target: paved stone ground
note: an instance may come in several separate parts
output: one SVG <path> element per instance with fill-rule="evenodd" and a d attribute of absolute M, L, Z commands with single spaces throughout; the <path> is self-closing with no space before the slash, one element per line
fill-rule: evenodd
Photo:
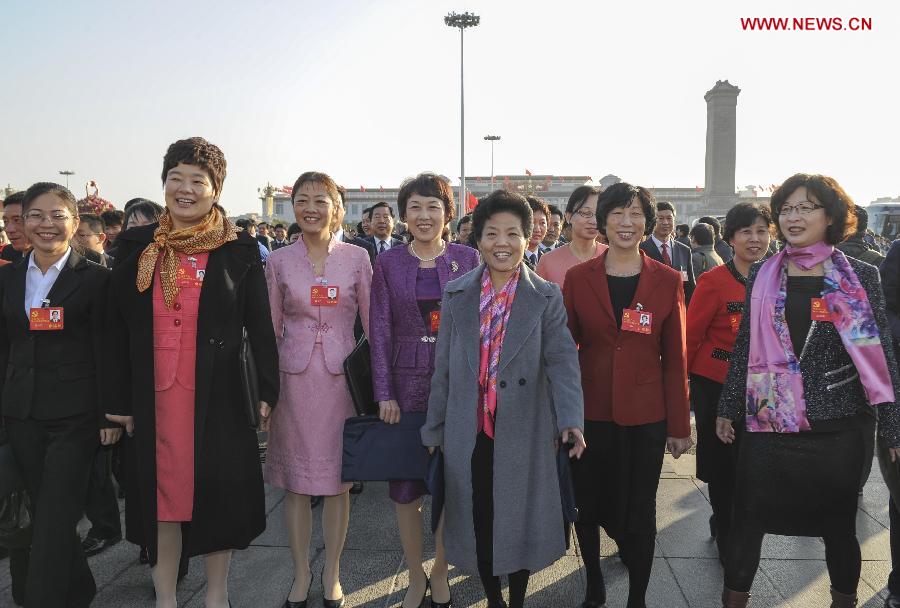
<path fill-rule="evenodd" d="M 717 608 L 723 578 L 713 542 L 709 539 L 707 522 L 710 510 L 705 484 L 693 478 L 694 458 L 690 454 L 675 462 L 667 455 L 658 495 L 658 535 L 653 576 L 648 595 L 648 606 L 655 608 Z M 342 580 L 348 606 L 374 608 L 399 607 L 408 581 L 392 509 L 385 484 L 367 484 L 363 494 L 353 497 L 350 526 L 342 566 Z M 755 607 L 818 608 L 830 605 L 823 544 L 820 539 L 769 536 L 763 548 L 763 560 L 753 588 Z M 292 581 L 292 568 L 283 516 L 283 493 L 270 487 L 267 494 L 268 528 L 249 549 L 235 554 L 230 577 L 231 602 L 234 607 L 281 608 Z M 859 586 L 860 607 L 879 608 L 883 605 L 884 588 L 890 568 L 887 503 L 888 491 L 879 476 L 877 462 L 859 505 L 858 530 L 863 556 L 862 579 Z M 138 564 L 138 549 L 124 541 L 89 561 L 100 589 L 93 606 L 100 608 L 153 607 L 152 588 L 148 567 Z M 527 607 L 578 607 L 583 596 L 584 580 L 576 545 L 552 567 L 531 576 Z M 607 579 L 610 607 L 624 607 L 627 595 L 627 573 L 617 557 L 615 544 L 604 537 L 602 568 Z M 187 578 L 178 586 L 181 607 L 204 608 L 204 579 L 202 559 L 194 558 Z M 451 584 L 456 607 L 485 607 L 478 580 L 451 570 Z M 319 507 L 316 511 L 312 570 L 317 579 L 324 560 Z M 7 565 L 0 562 L 0 607 L 12 606 Z M 310 593 L 310 607 L 321 607 L 322 587 L 316 579 Z"/>

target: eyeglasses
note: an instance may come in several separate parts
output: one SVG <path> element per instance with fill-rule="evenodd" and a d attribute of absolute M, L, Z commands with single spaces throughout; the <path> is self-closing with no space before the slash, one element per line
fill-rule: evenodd
<path fill-rule="evenodd" d="M 575 213 L 585 220 L 596 219 L 596 213 L 589 209 L 582 209 Z"/>
<path fill-rule="evenodd" d="M 779 216 L 789 216 L 796 210 L 801 215 L 808 215 L 816 210 L 824 207 L 823 205 L 810 202 L 802 202 L 795 205 L 786 205 L 782 206 L 779 212 Z"/>
<path fill-rule="evenodd" d="M 39 211 L 29 211 L 23 216 L 26 222 L 35 223 L 40 223 L 47 219 L 48 219 L 54 223 L 63 223 L 72 217 L 64 212 L 52 212 L 49 216 Z"/>

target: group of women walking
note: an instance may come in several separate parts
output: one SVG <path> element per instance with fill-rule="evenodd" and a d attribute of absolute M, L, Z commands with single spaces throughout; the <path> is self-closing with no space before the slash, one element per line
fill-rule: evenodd
<path fill-rule="evenodd" d="M 345 605 L 339 565 L 350 516 L 349 485 L 341 477 L 343 425 L 355 413 L 342 366 L 364 332 L 370 343 L 374 395 L 385 424 L 421 415 L 421 444 L 443 456 L 444 505 L 430 574 L 423 567 L 422 479 L 389 483 L 409 578 L 403 608 L 452 606 L 448 564 L 479 577 L 490 608 L 523 606 L 530 574 L 561 558 L 568 542 L 557 467 L 559 449 L 569 452 L 578 518 L 575 528 L 586 570 L 585 608 L 607 604 L 600 559 L 600 528 L 615 540 L 629 575 L 628 608 L 643 608 L 652 569 L 656 530 L 656 494 L 665 451 L 678 458 L 691 447 L 690 403 L 697 419 L 699 477 L 710 484 L 711 525 L 725 569 L 723 606 L 746 607 L 765 533 L 823 536 L 835 608 L 854 606 L 861 562 L 854 524 L 857 491 L 875 406 L 885 455 L 900 455 L 897 369 L 876 269 L 833 249 L 854 228 L 853 202 L 832 178 L 798 174 L 774 192 L 770 208 L 743 202 L 728 212 L 723 233 L 735 259 L 702 275 L 687 311 L 681 272 L 646 256 L 639 246 L 656 222 L 656 204 L 649 190 L 625 183 L 576 189 L 565 210 L 573 240 L 541 257 L 535 272 L 522 262 L 534 225 L 532 206 L 519 194 L 498 190 L 481 200 L 470 219 L 477 250 L 441 239 L 455 208 L 450 184 L 428 172 L 403 182 L 397 203 L 413 241 L 378 254 L 373 268 L 367 250 L 336 236 L 344 211 L 339 187 L 326 173 L 304 172 L 293 185 L 292 206 L 302 233 L 295 244 L 272 252 L 264 269 L 255 240 L 233 226 L 218 203 L 227 171 L 223 151 L 199 137 L 172 143 L 163 160 L 166 209 L 157 222 L 121 233 L 113 272 L 86 262 L 69 244 L 79 222 L 72 194 L 56 184 L 35 184 L 24 196 L 22 218 L 33 249 L 23 262 L 0 269 L 2 414 L 34 507 L 34 539 L 26 590 L 26 606 L 89 606 L 94 582 L 74 535 L 95 444 L 127 438 L 127 537 L 147 548 L 158 608 L 173 608 L 181 554 L 205 556 L 208 608 L 229 606 L 227 580 L 232 550 L 244 548 L 265 528 L 264 482 L 285 490 L 285 518 L 295 574 L 283 606 L 305 608 L 317 573 L 327 608 Z M 261 427 L 270 434 L 263 471 L 242 395 L 239 352 L 246 340 L 257 368 Z M 311 573 L 312 496 L 323 496 L 324 569 Z M 787 246 L 764 263 L 774 230 Z M 508 601 L 501 594 L 501 575 L 508 578 Z"/>

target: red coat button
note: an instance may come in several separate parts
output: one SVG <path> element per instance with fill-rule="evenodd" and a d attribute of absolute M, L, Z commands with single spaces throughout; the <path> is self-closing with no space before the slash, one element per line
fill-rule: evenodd
<path fill-rule="evenodd" d="M 181 325 L 181 323 L 182 323 L 180 319 L 175 319 L 174 322 L 174 324 L 176 327 Z"/>
<path fill-rule="evenodd" d="M 182 307 L 181 304 L 176 302 L 174 305 L 174 310 L 179 311 L 183 308 Z"/>

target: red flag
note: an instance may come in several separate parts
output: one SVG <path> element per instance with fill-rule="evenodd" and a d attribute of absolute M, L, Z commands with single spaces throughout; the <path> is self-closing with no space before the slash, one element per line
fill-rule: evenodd
<path fill-rule="evenodd" d="M 531 171 L 527 169 L 526 168 L 525 172 L 527 176 L 531 176 L 533 175 Z"/>
<path fill-rule="evenodd" d="M 466 206 L 466 211 L 469 212 L 475 209 L 479 202 L 477 198 L 469 191 L 467 191 Z"/>
<path fill-rule="evenodd" d="M 283 186 L 281 190 L 283 192 L 287 194 L 292 194 L 293 188 L 293 186 Z"/>
<path fill-rule="evenodd" d="M 695 186 L 695 188 L 697 192 L 700 192 L 704 189 L 698 185 L 699 186 Z"/>
<path fill-rule="evenodd" d="M 380 186 L 380 192 L 384 192 L 385 190 L 383 186 Z"/>
<path fill-rule="evenodd" d="M 360 186 L 360 192 L 366 192 L 366 190 L 364 186 Z"/>

